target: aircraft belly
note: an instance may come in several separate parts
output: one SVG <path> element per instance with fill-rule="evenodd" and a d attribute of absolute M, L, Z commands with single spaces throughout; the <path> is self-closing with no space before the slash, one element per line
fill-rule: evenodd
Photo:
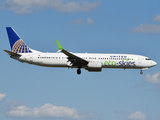
<path fill-rule="evenodd" d="M 35 62 L 34 60 L 33 64 L 41 66 L 52 67 L 69 67 L 67 64 L 67 62 L 62 61 L 58 60 L 60 61 L 47 60 L 43 61 L 45 60 L 41 61 L 37 61 Z"/>

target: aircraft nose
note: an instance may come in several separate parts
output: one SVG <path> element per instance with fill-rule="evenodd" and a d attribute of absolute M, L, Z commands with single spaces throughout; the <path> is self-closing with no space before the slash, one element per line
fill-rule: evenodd
<path fill-rule="evenodd" d="M 154 60 L 152 63 L 153 66 L 156 66 L 157 64 Z"/>

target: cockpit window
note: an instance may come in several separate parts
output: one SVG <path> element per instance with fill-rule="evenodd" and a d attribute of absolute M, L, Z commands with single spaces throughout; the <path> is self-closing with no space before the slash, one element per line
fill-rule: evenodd
<path fill-rule="evenodd" d="M 145 60 L 152 60 L 149 58 L 145 58 Z"/>

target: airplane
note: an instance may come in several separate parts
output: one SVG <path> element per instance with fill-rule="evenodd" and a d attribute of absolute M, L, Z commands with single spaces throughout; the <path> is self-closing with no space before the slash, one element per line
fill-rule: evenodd
<path fill-rule="evenodd" d="M 10 57 L 23 63 L 27 63 L 40 66 L 49 67 L 62 67 L 73 68 L 77 68 L 77 74 L 80 75 L 81 73 L 81 68 L 83 68 L 89 71 L 90 72 L 101 72 L 103 67 L 104 68 L 113 68 L 132 69 L 140 69 L 140 74 L 143 74 L 143 70 L 147 70 L 149 68 L 157 65 L 157 63 L 149 58 L 144 56 L 131 54 L 108 54 L 88 53 L 76 53 L 68 52 L 67 50 L 63 49 L 58 40 L 56 40 L 59 50 L 55 53 L 46 53 L 35 50 L 32 49 L 27 46 L 20 37 L 15 31 L 12 27 L 6 27 L 7 32 L 10 43 L 11 51 L 7 50 L 3 50 L 6 52 L 10 55 Z"/>

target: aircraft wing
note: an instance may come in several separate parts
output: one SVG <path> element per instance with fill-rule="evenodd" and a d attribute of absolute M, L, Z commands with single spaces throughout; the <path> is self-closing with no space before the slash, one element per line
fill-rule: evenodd
<path fill-rule="evenodd" d="M 21 55 L 7 50 L 3 50 L 6 52 L 10 55 L 15 56 L 21 56 Z"/>
<path fill-rule="evenodd" d="M 64 54 L 68 56 L 68 60 L 72 63 L 73 66 L 80 66 L 78 67 L 82 66 L 86 66 L 89 62 L 84 59 L 81 58 L 69 52 L 62 48 L 62 47 L 58 41 L 59 40 L 56 40 L 59 50 L 64 53 Z"/>

